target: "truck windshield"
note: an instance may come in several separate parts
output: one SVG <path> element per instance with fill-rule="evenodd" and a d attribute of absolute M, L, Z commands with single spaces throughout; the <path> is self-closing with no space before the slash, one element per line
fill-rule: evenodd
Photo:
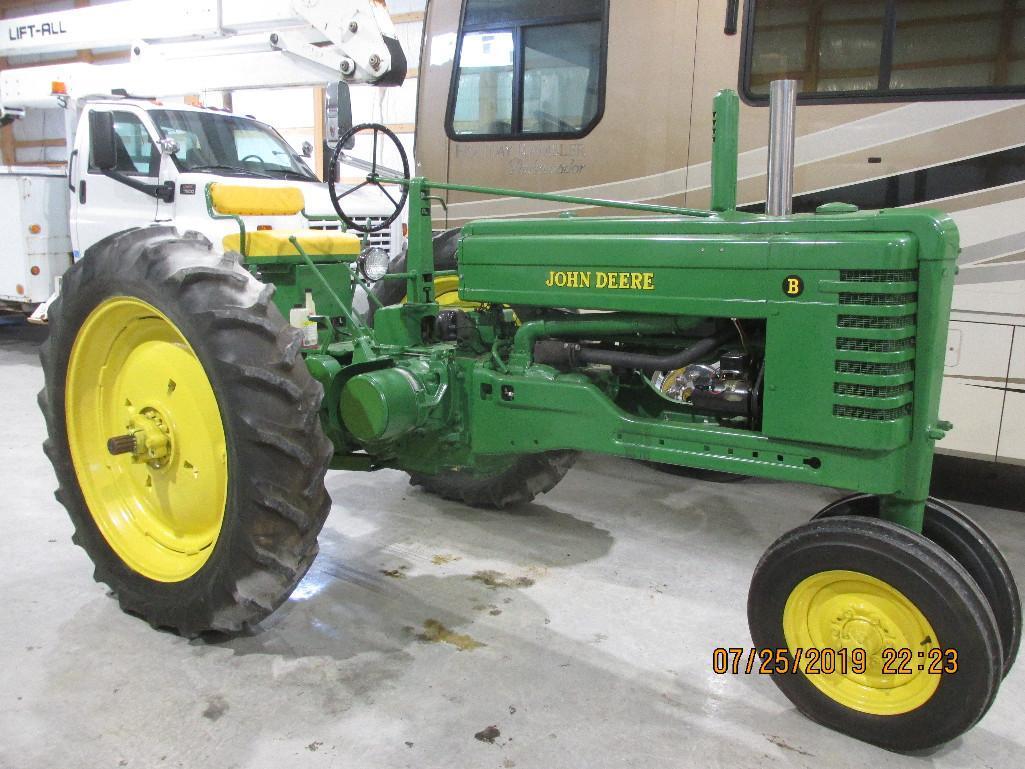
<path fill-rule="evenodd" d="M 175 157 L 180 171 L 212 172 L 228 175 L 245 175 L 278 178 L 289 178 L 318 181 L 316 177 L 284 140 L 271 129 L 253 120 L 223 113 L 176 110 L 154 110 L 150 114 L 163 137 L 175 140 L 180 148 Z"/>

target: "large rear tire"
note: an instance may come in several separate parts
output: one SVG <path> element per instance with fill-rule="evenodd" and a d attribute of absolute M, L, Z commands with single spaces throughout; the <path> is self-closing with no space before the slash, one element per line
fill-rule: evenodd
<path fill-rule="evenodd" d="M 321 430 L 318 412 L 323 389 L 309 374 L 299 353 L 301 341 L 271 302 L 274 287 L 261 284 L 239 264 L 237 255 L 218 256 L 204 238 L 162 226 L 127 231 L 98 242 L 65 276 L 61 295 L 50 310 L 50 336 L 40 351 L 46 384 L 39 398 L 49 432 L 44 447 L 58 478 L 57 498 L 67 509 L 75 528 L 74 539 L 95 563 L 94 579 L 110 586 L 124 610 L 189 637 L 208 631 L 237 632 L 263 619 L 286 599 L 317 555 L 317 536 L 331 504 L 322 482 L 333 448 Z"/>
<path fill-rule="evenodd" d="M 538 495 L 550 491 L 565 475 L 575 462 L 579 452 L 571 451 L 551 451 L 542 453 L 512 457 L 505 468 L 489 473 L 474 473 L 468 470 L 449 470 L 430 475 L 411 473 L 410 484 L 424 489 L 439 496 L 474 506 L 502 509 L 528 503 Z"/>

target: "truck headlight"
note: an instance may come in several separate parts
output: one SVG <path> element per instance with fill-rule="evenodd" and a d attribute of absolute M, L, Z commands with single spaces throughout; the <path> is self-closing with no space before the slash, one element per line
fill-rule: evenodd
<path fill-rule="evenodd" d="M 360 272 L 365 279 L 371 282 L 376 282 L 382 278 L 387 274 L 390 261 L 390 257 L 387 251 L 378 247 L 371 247 L 366 249 L 361 253 L 357 265 Z"/>

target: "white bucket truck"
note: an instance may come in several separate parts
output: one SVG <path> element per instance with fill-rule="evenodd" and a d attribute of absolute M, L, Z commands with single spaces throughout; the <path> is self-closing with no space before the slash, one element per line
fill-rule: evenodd
<path fill-rule="evenodd" d="M 198 92 L 319 85 L 335 89 L 325 139 L 340 136 L 352 123 L 347 90 L 348 84 L 401 85 L 407 64 L 383 1 L 377 0 L 188 0 L 170 6 L 135 0 L 0 21 L 0 57 L 130 45 L 130 60 L 119 64 L 70 63 L 25 67 L 0 71 L 0 124 L 23 118 L 33 110 L 47 110 L 63 119 L 67 162 L 59 166 L 0 166 L 0 312 L 34 312 L 34 320 L 44 321 L 47 302 L 65 269 L 99 239 L 130 227 L 161 223 L 203 233 L 219 248 L 223 236 L 237 230 L 235 223 L 209 216 L 205 191 L 210 183 L 301 189 L 307 206 L 292 222 L 263 222 L 259 216 L 245 217 L 247 230 L 271 226 L 339 228 L 325 186 L 305 162 L 313 147 L 298 155 L 270 125 L 220 109 L 165 103 L 158 99 Z M 352 194 L 345 213 L 373 225 L 392 212 L 380 197 Z M 401 218 L 368 236 L 372 244 L 398 253 L 403 241 Z M 102 159 L 113 143 L 113 162 Z"/>

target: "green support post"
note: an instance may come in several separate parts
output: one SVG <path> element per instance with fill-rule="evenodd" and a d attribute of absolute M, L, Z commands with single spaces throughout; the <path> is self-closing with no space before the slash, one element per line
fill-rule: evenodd
<path fill-rule="evenodd" d="M 433 281 L 434 265 L 430 189 L 424 178 L 413 178 L 409 184 L 409 223 L 407 258 L 407 298 L 410 303 L 432 304 L 435 299 Z"/>

